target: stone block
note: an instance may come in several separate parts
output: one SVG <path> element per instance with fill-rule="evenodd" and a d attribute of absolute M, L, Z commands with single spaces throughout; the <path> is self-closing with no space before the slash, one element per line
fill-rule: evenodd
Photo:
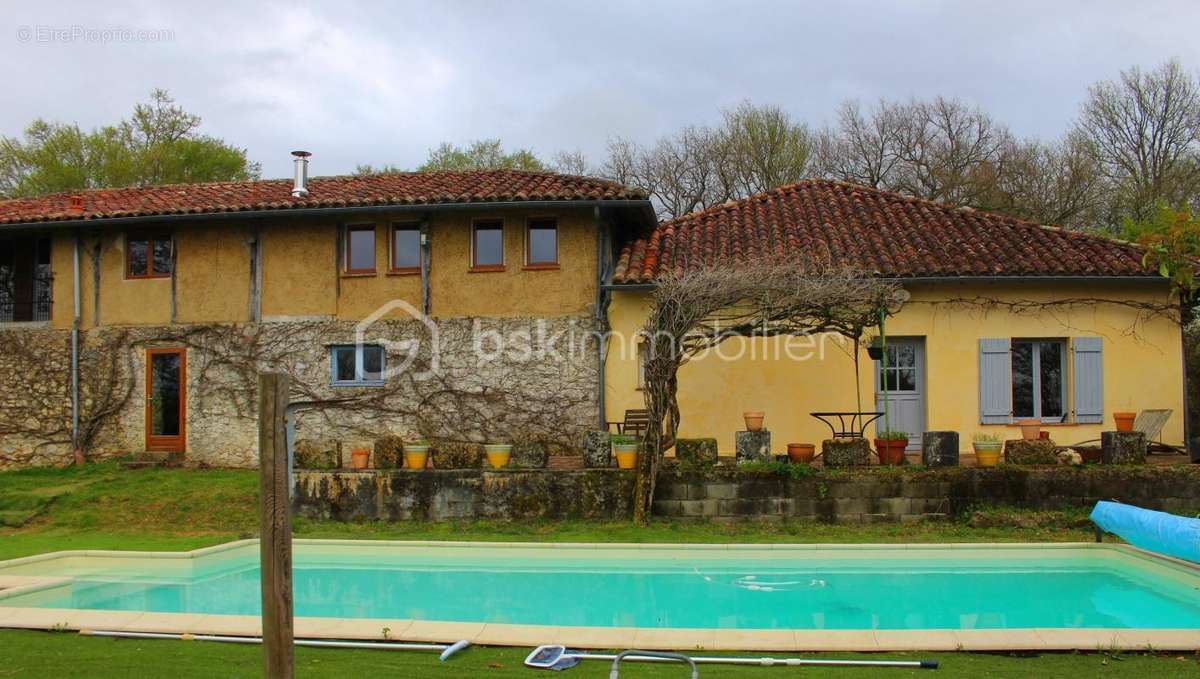
<path fill-rule="evenodd" d="M 721 499 L 730 499 L 738 497 L 738 485 L 733 483 L 709 483 L 704 486 L 705 490 L 705 495 L 708 498 Z"/>
<path fill-rule="evenodd" d="M 771 433 L 765 429 L 760 431 L 739 431 L 735 433 L 735 440 L 736 458 L 738 462 L 747 461 L 771 462 Z"/>
<path fill-rule="evenodd" d="M 1128 432 L 1106 431 L 1101 433 L 1101 460 L 1103 464 L 1145 464 L 1147 451 L 1147 444 L 1144 433 L 1138 432 Z"/>
<path fill-rule="evenodd" d="M 717 442 L 716 438 L 681 439 L 677 440 L 675 448 L 675 456 L 681 468 L 686 469 L 705 469 L 716 465 L 718 456 Z"/>
<path fill-rule="evenodd" d="M 583 453 L 585 466 L 589 468 L 607 468 L 613 465 L 611 438 L 610 434 L 606 431 L 593 430 L 585 433 L 583 445 Z"/>
<path fill-rule="evenodd" d="M 870 446 L 867 440 L 862 438 L 853 439 L 827 439 L 822 442 L 822 459 L 826 467 L 841 467 L 864 466 L 870 464 Z"/>
<path fill-rule="evenodd" d="M 1035 440 L 1013 439 L 1005 442 L 1004 449 L 1005 459 L 1009 464 L 1028 465 L 1053 465 L 1057 463 L 1055 450 L 1056 446 L 1053 441 L 1042 439 Z"/>
<path fill-rule="evenodd" d="M 930 431 L 923 433 L 921 446 L 922 454 L 922 463 L 928 467 L 958 466 L 959 462 L 959 434 L 954 431 Z"/>

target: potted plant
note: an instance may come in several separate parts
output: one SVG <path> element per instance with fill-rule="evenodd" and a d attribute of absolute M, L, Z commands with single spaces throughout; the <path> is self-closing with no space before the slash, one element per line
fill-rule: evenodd
<path fill-rule="evenodd" d="M 879 336 L 875 336 L 867 347 L 868 356 L 873 360 L 878 361 L 882 359 L 884 350 L 883 339 Z"/>
<path fill-rule="evenodd" d="M 789 443 L 787 446 L 787 453 L 789 458 L 792 463 L 801 464 L 807 464 L 812 462 L 815 456 L 815 445 L 810 443 Z"/>
<path fill-rule="evenodd" d="M 878 432 L 874 442 L 881 465 L 898 465 L 903 463 L 905 450 L 908 445 L 908 433 L 895 431 Z"/>
<path fill-rule="evenodd" d="M 973 436 L 973 446 L 976 457 L 977 465 L 983 467 L 989 467 L 996 466 L 999 462 L 1002 450 L 1002 442 L 1000 437 L 994 434 L 978 433 Z"/>
<path fill-rule="evenodd" d="M 370 449 L 365 447 L 357 447 L 352 449 L 351 456 L 351 468 L 358 470 L 367 469 L 369 465 L 370 455 Z"/>
<path fill-rule="evenodd" d="M 431 443 L 427 440 L 422 439 L 410 444 L 405 444 L 403 448 L 405 466 L 410 469 L 421 470 L 427 468 Z"/>
<path fill-rule="evenodd" d="M 619 469 L 628 470 L 635 469 L 637 465 L 638 455 L 638 450 L 640 442 L 639 438 L 631 435 L 613 435 L 611 438 L 612 449 L 617 461 Z"/>
<path fill-rule="evenodd" d="M 512 449 L 513 445 L 505 443 L 484 444 L 485 454 L 490 466 L 495 469 L 499 469 L 508 465 L 510 461 Z"/>
<path fill-rule="evenodd" d="M 761 431 L 763 427 L 763 422 L 766 414 L 762 411 L 744 411 L 743 416 L 745 423 L 746 431 Z"/>
<path fill-rule="evenodd" d="M 1041 436 L 1041 421 L 1037 419 L 1023 419 L 1017 421 L 1017 425 L 1020 426 L 1023 439 L 1029 441 L 1038 440 Z"/>
<path fill-rule="evenodd" d="M 1117 411 L 1113 413 L 1117 432 L 1132 432 L 1136 416 L 1136 412 L 1130 411 Z"/>

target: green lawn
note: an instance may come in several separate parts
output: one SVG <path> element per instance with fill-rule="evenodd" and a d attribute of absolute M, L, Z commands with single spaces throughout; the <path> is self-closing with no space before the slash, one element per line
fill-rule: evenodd
<path fill-rule="evenodd" d="M 255 473 L 230 470 L 123 470 L 113 463 L 61 470 L 25 470 L 0 474 L 0 560 L 62 549 L 186 550 L 255 535 L 257 528 Z M 621 522 L 467 522 L 432 524 L 350 524 L 296 520 L 296 536 L 388 539 L 650 542 L 877 542 L 1088 541 L 1092 535 L 1082 514 L 1028 513 L 988 509 L 964 520 L 935 524 L 887 524 L 848 526 L 800 523 L 736 523 L 657 522 L 645 529 Z M 0 679 L 8 677 L 174 677 L 259 677 L 260 648 L 200 642 L 114 640 L 82 637 L 72 633 L 12 631 L 0 631 Z M 900 670 L 822 670 L 704 667 L 702 677 L 764 677 L 811 673 L 841 677 L 935 676 L 948 677 L 1191 677 L 1200 675 L 1200 665 L 1194 655 L 1051 654 L 1034 656 L 946 653 L 903 656 L 940 659 L 944 668 L 935 673 Z M 478 677 L 537 676 L 520 664 L 528 649 L 474 648 L 442 664 L 430 653 L 297 649 L 298 677 Z M 680 667 L 630 666 L 622 677 L 686 677 Z M 570 671 L 569 677 L 607 677 L 606 663 L 591 662 Z M 825 657 L 856 657 L 844 654 L 821 654 Z"/>

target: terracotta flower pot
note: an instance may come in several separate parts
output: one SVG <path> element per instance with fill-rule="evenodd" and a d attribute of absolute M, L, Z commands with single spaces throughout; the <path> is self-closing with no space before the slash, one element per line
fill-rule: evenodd
<path fill-rule="evenodd" d="M 977 442 L 973 444 L 976 458 L 977 466 L 984 467 L 992 467 L 998 465 L 1002 452 L 1002 444 L 998 442 L 981 443 Z"/>
<path fill-rule="evenodd" d="M 815 456 L 815 445 L 807 443 L 789 443 L 787 446 L 787 453 L 791 462 L 798 464 L 804 464 L 811 463 Z"/>
<path fill-rule="evenodd" d="M 612 444 L 613 452 L 617 460 L 618 468 L 624 470 L 631 470 L 637 468 L 638 450 L 638 444 Z"/>
<path fill-rule="evenodd" d="M 762 411 L 744 411 L 743 415 L 747 432 L 748 431 L 761 431 L 763 427 L 763 422 L 766 414 Z"/>
<path fill-rule="evenodd" d="M 486 457 L 490 466 L 495 469 L 499 469 L 508 465 L 510 461 L 512 446 L 508 444 L 488 444 L 484 446 Z"/>
<path fill-rule="evenodd" d="M 404 452 L 405 466 L 410 469 L 418 470 L 422 470 L 426 468 L 428 464 L 429 450 L 430 446 L 426 445 L 415 445 L 404 445 Z"/>
<path fill-rule="evenodd" d="M 1021 429 L 1022 438 L 1025 440 L 1039 440 L 1041 433 L 1041 421 L 1036 419 L 1022 419 L 1017 422 Z"/>
<path fill-rule="evenodd" d="M 904 453 L 909 442 L 905 439 L 894 440 L 892 439 L 883 439 L 875 438 L 874 442 L 881 465 L 886 465 L 893 466 L 902 464 L 904 460 Z"/>
<path fill-rule="evenodd" d="M 1117 411 L 1113 413 L 1117 432 L 1132 432 L 1135 419 L 1136 419 L 1136 412 L 1128 411 Z"/>
<path fill-rule="evenodd" d="M 370 454 L 370 450 L 365 448 L 353 449 L 351 455 L 351 469 L 367 469 L 369 465 Z"/>

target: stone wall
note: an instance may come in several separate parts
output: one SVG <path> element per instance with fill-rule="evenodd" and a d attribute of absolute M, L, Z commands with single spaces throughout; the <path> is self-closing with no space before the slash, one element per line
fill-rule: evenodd
<path fill-rule="evenodd" d="M 841 523 L 924 520 L 958 515 L 977 508 L 1003 506 L 1034 510 L 1087 509 L 1100 499 L 1113 499 L 1147 508 L 1183 513 L 1200 511 L 1200 466 L 1162 467 L 1130 467 L 1022 468 L 1005 466 L 996 468 L 949 468 L 925 471 L 873 469 L 850 472 L 824 472 L 801 478 L 728 469 L 699 472 L 665 471 L 660 475 L 653 507 L 655 515 L 673 518 L 802 520 Z M 429 470 L 418 472 L 399 470 L 372 472 L 297 471 L 295 510 L 304 517 L 340 520 L 405 520 L 574 518 L 617 520 L 630 518 L 635 473 L 612 470 L 531 470 L 527 471 Z"/>
<path fill-rule="evenodd" d="M 579 451 L 583 431 L 594 425 L 597 415 L 597 357 L 587 316 L 554 318 L 446 319 L 430 322 L 401 318 L 377 320 L 363 331 L 364 342 L 384 345 L 390 373 L 382 387 L 331 387 L 330 345 L 356 343 L 358 323 L 325 319 L 280 320 L 257 324 L 172 325 L 96 329 L 82 333 L 81 379 L 86 452 L 91 460 L 145 450 L 145 348 L 182 347 L 187 350 L 187 415 L 185 463 L 232 467 L 254 466 L 257 459 L 256 391 L 258 371 L 285 371 L 292 376 L 291 402 L 298 405 L 296 439 L 335 440 L 351 446 L 389 433 L 412 438 L 478 441 L 519 438 L 540 440 L 554 451 Z M 4 384 L 0 413 L 0 468 L 37 464 L 67 464 L 70 460 L 69 332 L 44 328 L 0 330 L 0 384 Z"/>
<path fill-rule="evenodd" d="M 635 474 L 613 470 L 524 470 L 520 471 L 434 470 L 415 472 L 398 470 L 357 472 L 297 471 L 295 510 L 301 516 L 345 521 L 362 520 L 421 520 L 440 521 L 452 519 L 612 519 L 631 517 Z"/>

